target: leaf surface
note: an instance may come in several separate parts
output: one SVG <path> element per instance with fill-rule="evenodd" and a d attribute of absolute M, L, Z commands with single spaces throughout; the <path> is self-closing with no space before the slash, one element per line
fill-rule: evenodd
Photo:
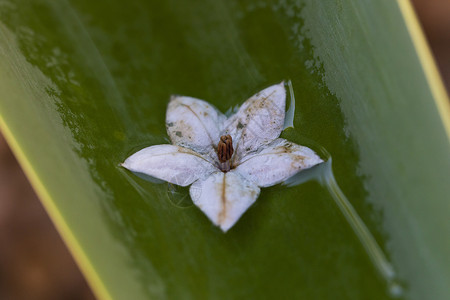
<path fill-rule="evenodd" d="M 402 285 L 405 299 L 450 299 L 449 222 L 450 166 L 448 124 L 448 107 L 441 85 L 420 46 L 420 37 L 405 1 L 294 1 L 290 2 L 230 1 L 81 1 L 18 0 L 0 2 L 0 108 L 2 129 L 50 214 L 97 294 L 103 299 L 213 299 L 217 298 L 298 299 L 389 299 L 391 294 L 356 236 L 325 187 L 315 181 L 292 187 L 278 186 L 262 189 L 259 199 L 230 231 L 223 235 L 189 200 L 188 191 L 149 182 L 136 177 L 118 165 L 131 154 L 144 147 L 167 143 L 165 113 L 171 95 L 176 94 L 205 99 L 223 111 L 240 104 L 251 95 L 283 80 L 291 80 L 296 101 L 294 129 L 287 129 L 281 137 L 314 150 L 326 158 L 323 149 L 332 155 L 334 175 L 339 185 L 390 260 Z"/>

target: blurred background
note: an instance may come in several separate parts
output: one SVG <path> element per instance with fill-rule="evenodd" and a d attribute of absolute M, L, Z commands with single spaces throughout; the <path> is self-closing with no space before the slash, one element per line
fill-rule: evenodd
<path fill-rule="evenodd" d="M 95 299 L 91 291 L 30 185 L 4 139 L 0 133 L 0 299 Z M 448 91 L 450 90 L 450 0 L 411 0 L 415 8 Z"/>

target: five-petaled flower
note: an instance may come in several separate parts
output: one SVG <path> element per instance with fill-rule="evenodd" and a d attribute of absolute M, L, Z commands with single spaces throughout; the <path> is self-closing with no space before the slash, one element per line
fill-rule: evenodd
<path fill-rule="evenodd" d="M 166 117 L 166 126 L 172 145 L 157 145 L 145 148 L 127 158 L 122 166 L 134 172 L 143 173 L 184 187 L 191 184 L 190 193 L 193 202 L 208 216 L 211 221 L 225 232 L 234 225 L 241 216 L 256 200 L 262 187 L 267 187 L 280 183 L 300 171 L 323 161 L 312 149 L 289 142 L 279 137 L 283 129 L 285 116 L 286 92 L 284 82 L 267 88 L 251 97 L 240 107 L 236 113 L 228 118 L 212 105 L 202 100 L 183 96 L 173 96 L 168 106 Z"/>

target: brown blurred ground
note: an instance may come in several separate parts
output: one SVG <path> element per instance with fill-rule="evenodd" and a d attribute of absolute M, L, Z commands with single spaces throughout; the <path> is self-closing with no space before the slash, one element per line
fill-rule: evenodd
<path fill-rule="evenodd" d="M 433 53 L 444 82 L 448 91 L 450 91 L 450 0 L 412 0 L 418 16 L 421 23 L 430 46 Z"/>
<path fill-rule="evenodd" d="M 0 136 L 0 299 L 75 299 L 95 299 L 47 215 L 2 136 Z"/>
<path fill-rule="evenodd" d="M 3 138 L 0 135 L 0 299 L 50 300 L 55 299 L 94 299 L 90 290 L 28 182 Z M 413 0 L 429 42 L 448 90 L 450 89 L 450 0 Z"/>

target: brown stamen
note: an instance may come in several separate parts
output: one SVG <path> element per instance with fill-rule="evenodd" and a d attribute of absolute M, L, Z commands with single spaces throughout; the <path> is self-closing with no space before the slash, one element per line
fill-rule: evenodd
<path fill-rule="evenodd" d="M 231 159 L 232 155 L 233 155 L 234 151 L 232 143 L 232 139 L 230 135 L 225 135 L 220 137 L 220 140 L 218 144 L 218 151 L 217 151 L 219 162 L 224 163 Z"/>

